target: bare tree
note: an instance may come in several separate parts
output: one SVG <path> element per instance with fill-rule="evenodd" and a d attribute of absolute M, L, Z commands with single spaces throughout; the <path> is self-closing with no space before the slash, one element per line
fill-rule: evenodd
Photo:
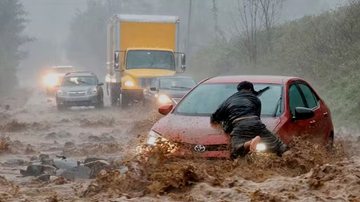
<path fill-rule="evenodd" d="M 267 51 L 271 51 L 272 49 L 272 31 L 275 24 L 280 13 L 284 0 L 259 0 L 261 8 L 262 13 L 261 16 L 261 20 L 262 18 L 264 29 L 265 27 L 267 37 L 266 44 Z"/>
<path fill-rule="evenodd" d="M 266 31 L 266 40 L 264 45 L 266 52 L 272 49 L 272 45 L 273 32 L 273 28 L 276 23 L 277 18 L 280 12 L 284 0 L 237 0 L 237 5 L 238 15 L 240 19 L 239 23 L 235 23 L 237 31 L 239 36 L 243 36 L 243 46 L 246 50 L 250 63 L 256 66 L 258 58 L 259 51 L 258 42 L 258 31 Z"/>
<path fill-rule="evenodd" d="M 250 62 L 255 66 L 256 66 L 257 58 L 257 33 L 259 29 L 258 21 L 259 17 L 258 15 L 259 7 L 259 1 L 257 0 L 238 0 L 238 11 L 240 16 L 241 28 L 237 31 L 243 32 L 245 40 L 243 45 L 245 46 Z"/>
<path fill-rule="evenodd" d="M 218 41 L 220 36 L 221 39 L 224 39 L 225 38 L 223 33 L 221 29 L 220 28 L 218 20 L 218 9 L 217 0 L 212 0 L 212 7 L 211 9 L 213 17 L 214 22 L 214 26 L 215 40 Z"/>

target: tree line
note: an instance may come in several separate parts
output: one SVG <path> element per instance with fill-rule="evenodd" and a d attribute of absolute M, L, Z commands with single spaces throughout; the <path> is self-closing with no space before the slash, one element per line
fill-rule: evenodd
<path fill-rule="evenodd" d="M 23 33 L 27 21 L 26 18 L 26 14 L 22 5 L 18 0 L 1 0 L 0 3 L 0 94 L 8 93 L 12 91 L 17 85 L 16 70 L 21 60 L 26 54 L 25 52 L 21 50 L 21 46 L 26 43 L 30 41 L 31 39 Z"/>

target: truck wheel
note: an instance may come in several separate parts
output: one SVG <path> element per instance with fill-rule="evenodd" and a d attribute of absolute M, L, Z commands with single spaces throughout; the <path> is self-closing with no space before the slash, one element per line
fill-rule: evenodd
<path fill-rule="evenodd" d="M 116 83 L 111 83 L 110 86 L 110 92 L 111 106 L 117 106 L 119 102 L 120 98 L 120 84 Z"/>
<path fill-rule="evenodd" d="M 98 99 L 100 100 L 96 103 L 95 108 L 103 108 L 104 106 L 104 101 L 102 97 L 101 99 Z"/>
<path fill-rule="evenodd" d="M 122 93 L 121 96 L 121 106 L 122 108 L 126 108 L 128 107 L 131 100 L 130 96 L 128 94 L 124 93 Z"/>

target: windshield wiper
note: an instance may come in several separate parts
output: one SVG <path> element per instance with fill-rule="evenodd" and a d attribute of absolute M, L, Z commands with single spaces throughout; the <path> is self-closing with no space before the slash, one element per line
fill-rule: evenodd
<path fill-rule="evenodd" d="M 273 117 L 276 117 L 277 113 L 278 109 L 279 110 L 279 114 L 281 114 L 282 113 L 281 108 L 282 98 L 283 100 L 282 96 L 283 98 L 283 92 L 281 88 L 281 93 L 276 105 L 275 109 L 273 113 Z"/>
<path fill-rule="evenodd" d="M 276 117 L 277 113 L 278 110 L 281 104 L 282 98 L 282 96 L 280 96 L 277 102 L 275 109 L 273 113 L 273 117 Z M 281 107 L 279 112 L 281 113 Z"/>
<path fill-rule="evenodd" d="M 177 89 L 175 88 L 180 89 L 190 89 L 192 88 L 181 86 L 172 86 L 171 88 L 175 89 L 173 88 Z"/>
<path fill-rule="evenodd" d="M 270 86 L 268 86 L 262 89 L 257 92 L 257 96 L 259 97 L 265 92 L 270 89 Z"/>

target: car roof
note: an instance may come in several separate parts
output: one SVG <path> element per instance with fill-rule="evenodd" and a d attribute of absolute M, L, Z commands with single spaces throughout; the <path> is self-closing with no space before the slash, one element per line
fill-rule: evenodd
<path fill-rule="evenodd" d="M 94 73 L 90 72 L 70 72 L 66 74 L 65 77 L 72 76 L 95 76 L 96 78 L 96 75 Z"/>
<path fill-rule="evenodd" d="M 289 81 L 289 80 L 298 79 L 302 80 L 301 79 L 297 77 L 287 76 L 282 76 L 264 75 L 235 75 L 231 76 L 219 76 L 210 78 L 204 81 L 203 83 L 238 83 L 242 81 L 248 81 L 254 83 L 264 83 L 279 84 L 283 84 Z"/>
<path fill-rule="evenodd" d="M 160 76 L 162 77 L 158 77 L 158 79 L 167 78 L 171 78 L 169 79 L 174 78 L 183 78 L 192 79 L 193 81 L 193 78 L 189 76 Z"/>

